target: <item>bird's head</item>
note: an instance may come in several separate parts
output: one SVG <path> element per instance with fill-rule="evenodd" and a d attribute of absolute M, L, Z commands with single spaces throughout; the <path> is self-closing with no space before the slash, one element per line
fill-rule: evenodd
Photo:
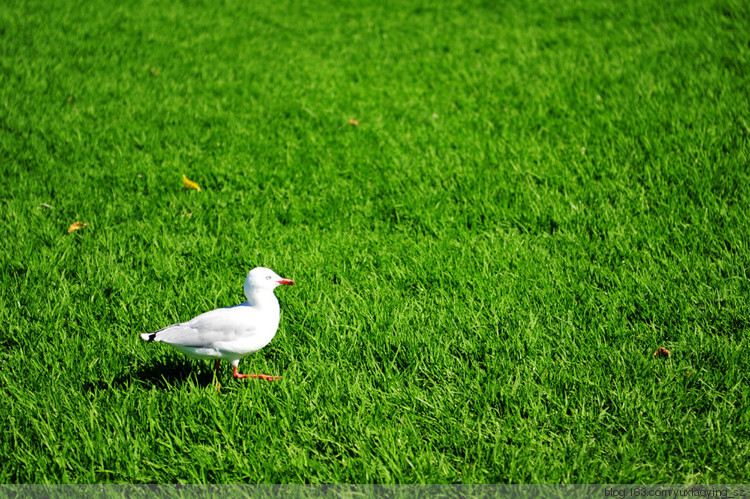
<path fill-rule="evenodd" d="M 254 292 L 267 289 L 271 291 L 280 285 L 295 285 L 294 281 L 284 278 L 280 276 L 272 270 L 264 267 L 257 267 L 249 272 L 245 281 L 244 286 L 245 295 L 249 297 Z"/>

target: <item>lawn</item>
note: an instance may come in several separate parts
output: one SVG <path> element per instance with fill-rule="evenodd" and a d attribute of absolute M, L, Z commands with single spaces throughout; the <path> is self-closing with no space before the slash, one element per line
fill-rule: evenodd
<path fill-rule="evenodd" d="M 0 398 L 0 482 L 359 483 L 624 482 L 741 483 L 750 477 L 750 9 L 745 1 L 504 1 L 296 2 L 22 1 L 0 3 Z M 272 344 L 239 364 L 242 371 L 284 376 L 279 382 L 233 379 L 226 363 L 220 373 L 221 393 L 215 393 L 211 362 L 190 360 L 162 344 L 145 344 L 138 335 L 244 300 L 241 283 L 254 266 L 267 266 L 298 283 L 275 291 L 283 308 L 280 329 Z M 185 189 L 183 173 L 202 189 Z M 652 355 L 659 346 L 672 352 L 667 358 Z M 89 224 L 69 234 L 74 221 Z"/>

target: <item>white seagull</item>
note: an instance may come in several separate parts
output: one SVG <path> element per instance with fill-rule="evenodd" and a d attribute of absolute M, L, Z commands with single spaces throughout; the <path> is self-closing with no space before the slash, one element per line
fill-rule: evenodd
<path fill-rule="evenodd" d="M 147 342 L 159 341 L 171 345 L 189 357 L 200 359 L 216 359 L 215 370 L 219 367 L 221 360 L 228 360 L 233 366 L 233 375 L 237 378 L 259 378 L 272 381 L 280 378 L 263 374 L 240 374 L 238 370 L 239 362 L 242 357 L 259 350 L 271 342 L 277 331 L 280 319 L 280 308 L 279 303 L 273 291 L 278 285 L 295 285 L 294 281 L 283 278 L 268 268 L 258 267 L 249 272 L 244 284 L 244 291 L 247 301 L 235 306 L 217 309 L 201 314 L 187 322 L 172 325 L 152 333 L 144 333 L 140 336 Z"/>

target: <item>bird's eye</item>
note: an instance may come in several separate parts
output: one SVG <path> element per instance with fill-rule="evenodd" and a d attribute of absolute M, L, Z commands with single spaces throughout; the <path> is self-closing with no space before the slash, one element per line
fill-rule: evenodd
<path fill-rule="evenodd" d="M 265 278 L 268 280 L 272 279 L 272 275 L 271 277 L 270 275 Z"/>

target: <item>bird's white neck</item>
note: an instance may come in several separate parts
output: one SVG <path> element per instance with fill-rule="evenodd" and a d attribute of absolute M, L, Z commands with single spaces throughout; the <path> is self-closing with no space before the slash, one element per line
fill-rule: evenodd
<path fill-rule="evenodd" d="M 249 305 L 263 310 L 276 311 L 277 314 L 280 313 L 280 305 L 273 291 L 266 290 L 247 290 L 246 297 Z"/>

